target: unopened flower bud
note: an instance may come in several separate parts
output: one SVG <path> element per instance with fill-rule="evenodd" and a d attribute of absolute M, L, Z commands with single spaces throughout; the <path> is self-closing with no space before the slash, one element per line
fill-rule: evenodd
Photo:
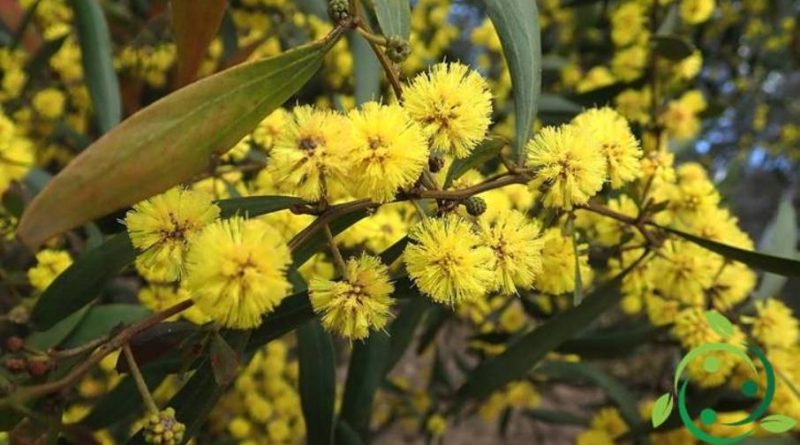
<path fill-rule="evenodd" d="M 472 196 L 464 200 L 463 204 L 470 215 L 475 216 L 479 216 L 485 212 L 487 207 L 485 200 L 481 198 L 476 196 Z"/>
<path fill-rule="evenodd" d="M 396 63 L 401 63 L 410 55 L 411 49 L 410 44 L 405 40 L 397 36 L 388 37 L 385 52 L 385 53 L 389 59 Z"/>
<path fill-rule="evenodd" d="M 175 417 L 175 412 L 173 408 L 167 408 L 161 412 L 150 414 L 144 421 L 143 433 L 147 443 L 157 445 L 176 445 L 182 442 L 183 437 L 185 430 L 185 425 L 177 421 Z"/>
<path fill-rule="evenodd" d="M 339 23 L 349 19 L 350 15 L 349 10 L 348 0 L 330 0 L 328 6 L 328 13 L 330 17 L 335 23 Z"/>

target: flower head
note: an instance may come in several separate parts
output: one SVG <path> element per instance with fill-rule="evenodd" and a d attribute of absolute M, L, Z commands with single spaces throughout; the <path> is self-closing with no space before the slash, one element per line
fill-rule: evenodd
<path fill-rule="evenodd" d="M 531 189 L 543 191 L 543 203 L 549 207 L 570 209 L 577 204 L 584 204 L 601 189 L 606 177 L 606 160 L 604 154 L 596 149 L 591 140 L 591 133 L 583 130 L 577 126 L 569 125 L 557 128 L 547 127 L 541 130 L 532 141 L 527 144 L 527 164 L 535 170 L 535 178 L 530 184 Z"/>
<path fill-rule="evenodd" d="M 418 75 L 404 91 L 404 106 L 411 116 L 420 123 L 426 135 L 430 137 L 434 149 L 448 152 L 458 158 L 466 157 L 484 137 L 489 126 L 492 110 L 491 98 L 486 81 L 478 73 L 459 63 L 441 63 L 433 66 L 430 72 Z"/>
<path fill-rule="evenodd" d="M 308 106 L 299 106 L 294 109 L 282 133 L 277 139 L 272 150 L 268 167 L 280 189 L 284 191 L 315 202 L 324 197 L 327 190 L 326 181 L 334 180 L 341 174 L 344 163 L 344 157 L 350 145 L 350 128 L 348 120 L 342 116 L 333 112 L 314 109 Z"/>
<path fill-rule="evenodd" d="M 292 288 L 286 277 L 286 271 L 291 261 L 290 251 L 277 232 L 261 220 L 248 220 L 238 217 L 227 220 L 218 221 L 206 227 L 196 238 L 186 258 L 186 275 L 183 284 L 194 302 L 206 315 L 225 327 L 243 329 L 254 328 L 260 324 L 262 315 L 272 311 Z"/>
<path fill-rule="evenodd" d="M 381 330 L 389 319 L 392 300 L 390 296 L 394 289 L 390 282 L 387 267 L 376 257 L 365 255 L 357 259 L 350 259 L 346 265 L 346 277 L 340 281 L 315 278 L 309 283 L 310 299 L 315 312 L 322 314 L 321 321 L 325 328 L 350 339 L 362 339 L 368 337 L 370 329 Z"/>
<path fill-rule="evenodd" d="M 453 305 L 483 296 L 494 286 L 494 269 L 495 255 L 489 247 L 485 246 L 480 238 L 473 230 L 469 222 L 454 214 L 450 214 L 442 218 L 424 220 L 413 227 L 408 234 L 413 243 L 405 249 L 404 258 L 409 274 L 419 288 L 437 302 Z"/>
<path fill-rule="evenodd" d="M 545 231 L 542 237 L 543 242 L 542 257 L 542 272 L 536 276 L 535 287 L 543 292 L 551 294 L 560 294 L 571 292 L 575 289 L 575 250 L 572 239 L 562 233 L 560 228 L 554 227 Z M 578 244 L 580 271 L 584 286 L 588 283 L 593 275 L 588 263 L 588 255 L 579 252 L 587 248 L 585 244 Z"/>
<path fill-rule="evenodd" d="M 789 348 L 795 345 L 800 337 L 800 329 L 798 326 L 798 321 L 794 316 L 791 309 L 782 302 L 773 298 L 765 300 L 760 300 L 755 303 L 756 313 L 756 317 L 742 317 L 745 322 L 751 324 L 753 336 L 760 342 L 768 347 L 779 348 Z"/>
<path fill-rule="evenodd" d="M 143 429 L 145 442 L 149 444 L 160 445 L 174 445 L 182 443 L 185 430 L 185 425 L 177 421 L 175 417 L 175 412 L 173 408 L 167 408 L 160 412 L 149 415 L 144 421 L 144 425 Z"/>
<path fill-rule="evenodd" d="M 188 249 L 190 239 L 197 235 L 203 228 L 219 216 L 220 208 L 212 203 L 210 196 L 200 192 L 177 188 L 173 188 L 165 193 L 151 198 L 136 205 L 126 215 L 125 223 L 132 243 L 140 252 L 137 263 L 142 268 L 147 269 L 154 268 L 159 270 L 157 275 L 164 281 L 176 281 L 181 277 L 186 253 Z"/>
<path fill-rule="evenodd" d="M 608 107 L 600 108 L 594 108 L 586 111 L 577 116 L 572 123 L 581 129 L 591 134 L 590 141 L 595 149 L 606 155 L 608 175 L 613 188 L 618 188 L 639 176 L 641 172 L 640 163 L 642 152 L 639 144 L 632 132 L 627 122 L 619 113 Z"/>
<path fill-rule="evenodd" d="M 46 249 L 36 254 L 37 265 L 29 270 L 27 274 L 31 284 L 36 290 L 43 291 L 65 270 L 72 264 L 72 260 L 69 254 L 65 251 Z"/>
<path fill-rule="evenodd" d="M 500 214 L 491 223 L 484 219 L 481 220 L 481 235 L 485 244 L 492 250 L 496 258 L 495 267 L 495 274 L 498 278 L 494 290 L 499 290 L 507 294 L 517 293 L 517 286 L 524 288 L 532 287 L 536 276 L 542 270 L 542 259 L 541 254 L 542 242 L 539 238 L 540 227 L 537 223 L 525 217 L 523 213 L 511 210 Z"/>
<path fill-rule="evenodd" d="M 380 105 L 374 101 L 363 105 L 362 109 L 354 111 L 349 115 L 353 131 L 353 148 L 350 154 L 353 162 L 350 166 L 355 176 L 355 190 L 357 195 L 367 197 L 378 202 L 386 202 L 394 197 L 398 189 L 408 187 L 415 183 L 428 161 L 428 147 L 419 125 L 409 117 L 405 110 L 398 105 Z"/>

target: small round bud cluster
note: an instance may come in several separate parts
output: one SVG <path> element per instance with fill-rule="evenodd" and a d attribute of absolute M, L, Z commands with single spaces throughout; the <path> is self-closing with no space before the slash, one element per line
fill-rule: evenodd
<path fill-rule="evenodd" d="M 487 208 L 487 205 L 484 199 L 476 196 L 472 196 L 463 201 L 463 204 L 469 214 L 473 216 L 479 216 L 485 212 Z"/>
<path fill-rule="evenodd" d="M 7 338 L 5 342 L 5 347 L 6 351 L 11 352 L 16 352 L 20 350 L 24 345 L 24 340 L 17 336 L 12 336 Z"/>
<path fill-rule="evenodd" d="M 440 171 L 444 166 L 445 162 L 444 158 L 440 155 L 433 155 L 429 158 L 428 163 L 429 169 L 431 173 L 436 173 Z"/>
<path fill-rule="evenodd" d="M 175 417 L 175 412 L 173 408 L 167 408 L 158 413 L 154 413 L 147 417 L 144 422 L 144 435 L 146 443 L 157 445 L 176 445 L 182 442 L 185 429 L 185 425 L 177 421 Z"/>
<path fill-rule="evenodd" d="M 350 16 L 349 9 L 348 0 L 330 0 L 328 6 L 328 13 L 330 17 L 335 23 L 339 23 L 348 20 Z"/>
<path fill-rule="evenodd" d="M 405 40 L 397 36 L 392 36 L 387 39 L 385 50 L 385 53 L 390 60 L 396 63 L 401 63 L 410 55 L 411 49 L 410 44 Z"/>

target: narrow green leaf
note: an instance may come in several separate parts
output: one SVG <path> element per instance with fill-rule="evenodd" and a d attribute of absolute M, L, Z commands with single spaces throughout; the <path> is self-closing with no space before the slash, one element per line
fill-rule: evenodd
<path fill-rule="evenodd" d="M 656 428 L 665 422 L 672 412 L 673 406 L 673 398 L 671 393 L 665 393 L 656 400 L 652 408 L 651 417 L 651 423 L 654 429 Z"/>
<path fill-rule="evenodd" d="M 735 329 L 732 323 L 722 314 L 715 310 L 709 310 L 704 313 L 707 322 L 713 331 L 718 335 L 724 339 L 727 339 L 734 335 Z"/>
<path fill-rule="evenodd" d="M 264 117 L 280 106 L 306 83 L 319 68 L 326 52 L 338 37 L 337 33 L 324 40 L 293 49 L 273 57 L 239 65 L 191 84 L 142 109 L 87 148 L 52 180 L 32 202 L 21 219 L 17 234 L 28 246 L 37 246 L 52 236 L 166 190 L 175 185 L 188 182 L 207 170 L 212 157 L 227 150 L 254 128 Z"/>
<path fill-rule="evenodd" d="M 470 170 L 483 165 L 488 161 L 498 156 L 507 142 L 499 138 L 489 138 L 480 143 L 466 158 L 459 159 L 455 159 L 448 170 L 444 185 L 445 188 L 449 188 L 455 180 L 459 179 L 464 174 Z"/>
<path fill-rule="evenodd" d="M 59 346 L 75 329 L 83 319 L 88 311 L 89 307 L 84 307 L 63 319 L 45 331 L 34 332 L 25 341 L 26 347 L 39 351 L 44 352 L 51 348 Z"/>
<path fill-rule="evenodd" d="M 32 321 L 38 329 L 48 329 L 61 320 L 90 303 L 98 294 L 106 282 L 128 264 L 132 263 L 135 257 L 135 252 L 126 234 L 119 234 L 109 238 L 100 246 L 86 252 L 60 275 L 52 283 L 43 293 L 32 310 Z"/>
<path fill-rule="evenodd" d="M 172 27 L 177 49 L 177 80 L 178 86 L 184 86 L 194 81 L 209 45 L 216 35 L 226 7 L 227 0 L 170 0 L 171 7 Z"/>
<path fill-rule="evenodd" d="M 694 48 L 690 42 L 684 38 L 674 35 L 657 35 L 652 38 L 653 51 L 660 56 L 671 61 L 680 61 L 692 55 Z"/>
<path fill-rule="evenodd" d="M 356 103 L 360 105 L 368 101 L 378 99 L 380 95 L 380 87 L 382 68 L 377 58 L 372 49 L 365 39 L 355 34 L 351 34 L 349 38 L 350 45 L 353 56 L 355 82 L 354 80 L 355 95 Z"/>
<path fill-rule="evenodd" d="M 759 245 L 759 252 L 782 257 L 799 259 L 800 255 L 796 250 L 798 241 L 797 216 L 791 199 L 787 197 L 780 201 L 777 213 L 766 230 Z M 755 298 L 764 299 L 778 295 L 784 286 L 788 279 L 784 276 L 769 273 L 765 273 L 755 293 Z"/>
<path fill-rule="evenodd" d="M 106 335 L 111 334 L 114 329 L 137 322 L 151 315 L 151 311 L 139 305 L 127 304 L 108 304 L 106 305 L 94 306 L 89 309 L 86 315 L 67 339 L 62 343 L 65 348 L 76 347 Z"/>
<path fill-rule="evenodd" d="M 578 234 L 574 224 L 574 219 L 570 218 L 568 221 L 568 230 L 570 233 L 572 239 L 572 243 L 574 259 L 574 283 L 575 281 L 573 296 L 573 305 L 578 306 L 583 301 L 583 283 L 580 265 L 580 254 L 578 248 Z"/>
<path fill-rule="evenodd" d="M 390 340 L 388 334 L 374 330 L 367 339 L 354 344 L 341 406 L 340 417 L 350 425 L 365 442 L 369 442 L 369 427 L 372 410 L 372 403 L 376 392 L 383 380 L 389 348 Z"/>
<path fill-rule="evenodd" d="M 663 229 L 729 259 L 739 261 L 753 268 L 786 276 L 800 276 L 800 261 L 788 258 L 774 256 L 743 249 L 703 238 L 684 232 L 675 229 L 658 226 Z"/>
<path fill-rule="evenodd" d="M 519 159 L 524 161 L 524 146 L 529 138 L 535 117 L 541 89 L 541 51 L 539 17 L 536 1 L 528 0 L 483 0 L 488 15 L 498 33 L 505 57 L 510 71 L 513 91 L 516 122 L 516 138 L 514 146 Z"/>
<path fill-rule="evenodd" d="M 336 425 L 335 434 L 336 439 L 335 443 L 338 445 L 364 445 L 365 443 L 354 429 L 345 421 L 339 418 Z"/>
<path fill-rule="evenodd" d="M 267 316 L 259 327 L 253 330 L 247 349 L 247 353 L 251 353 L 265 344 L 289 332 L 305 322 L 314 318 L 314 312 L 310 304 L 307 291 L 305 291 L 285 298 L 272 314 Z"/>
<path fill-rule="evenodd" d="M 14 34 L 13 39 L 10 45 L 12 49 L 16 49 L 19 45 L 22 40 L 23 36 L 29 31 L 29 27 L 36 12 L 42 0 L 36 0 L 26 11 L 19 25 L 15 31 L 14 29 Z"/>
<path fill-rule="evenodd" d="M 422 295 L 415 289 L 410 289 L 413 293 L 400 311 L 397 317 L 391 324 L 389 328 L 390 343 L 384 375 L 388 374 L 400 360 L 411 343 L 414 338 L 414 334 L 420 322 L 433 304 L 430 299 Z"/>
<path fill-rule="evenodd" d="M 776 434 L 784 433 L 793 429 L 797 423 L 796 420 L 784 415 L 777 414 L 773 414 L 767 416 L 760 421 L 759 426 L 766 431 Z"/>
<path fill-rule="evenodd" d="M 122 115 L 122 111 L 118 80 L 113 64 L 113 50 L 110 35 L 100 2 L 93 0 L 72 0 L 81 52 L 84 74 L 93 104 L 96 124 L 101 133 L 106 133 L 119 123 Z"/>
<path fill-rule="evenodd" d="M 284 196 L 249 196 L 216 201 L 221 210 L 221 217 L 227 218 L 238 214 L 244 216 L 253 217 L 289 209 L 296 205 L 300 205 L 304 203 L 302 199 L 294 197 Z"/>
<path fill-rule="evenodd" d="M 605 311 L 618 303 L 620 297 L 619 286 L 624 275 L 631 270 L 630 268 L 589 295 L 580 306 L 573 307 L 557 315 L 534 330 L 512 342 L 504 352 L 481 363 L 469 374 L 466 381 L 457 392 L 457 399 L 462 402 L 468 399 L 482 399 L 511 382 L 525 377 L 530 370 L 548 353 L 579 332 Z"/>
<path fill-rule="evenodd" d="M 588 423 L 587 419 L 575 415 L 567 412 L 543 409 L 537 409 L 526 410 L 524 413 L 529 417 L 550 424 L 575 425 L 584 426 Z"/>
<path fill-rule="evenodd" d="M 638 401 L 635 395 L 618 379 L 588 363 L 581 362 L 577 363 L 555 361 L 542 364 L 541 372 L 558 379 L 585 379 L 602 388 L 615 403 L 626 422 L 633 431 L 641 428 L 641 421 L 638 410 Z"/>
<path fill-rule="evenodd" d="M 597 358 L 617 358 L 627 356 L 636 352 L 637 348 L 647 343 L 666 331 L 664 327 L 654 327 L 647 323 L 643 323 L 632 328 L 606 329 L 600 331 L 588 332 L 584 335 L 564 342 L 556 351 L 565 354 L 576 354 L 586 359 Z"/>
<path fill-rule="evenodd" d="M 410 36 L 410 27 L 411 13 L 409 0 L 373 0 L 378 21 L 383 34 L 388 37 L 400 37 L 405 40 L 408 40 Z"/>
<path fill-rule="evenodd" d="M 238 355 L 225 340 L 217 333 L 212 336 L 209 353 L 209 358 L 215 381 L 220 386 L 226 386 L 232 383 L 236 376 L 239 366 L 239 360 Z"/>
<path fill-rule="evenodd" d="M 313 319 L 300 326 L 297 330 L 299 371 L 299 388 L 303 413 L 305 420 L 308 444 L 332 444 L 334 428 L 334 410 L 336 386 L 334 353 L 332 339 L 317 319 Z"/>

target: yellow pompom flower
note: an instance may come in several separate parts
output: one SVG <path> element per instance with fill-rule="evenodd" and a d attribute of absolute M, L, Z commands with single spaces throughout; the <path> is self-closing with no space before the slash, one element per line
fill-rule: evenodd
<path fill-rule="evenodd" d="M 345 155 L 351 144 L 351 134 L 349 121 L 341 115 L 332 112 L 315 109 L 308 106 L 299 106 L 294 109 L 282 133 L 277 139 L 271 152 L 268 167 L 274 178 L 275 183 L 281 191 L 292 194 L 311 201 L 317 201 L 326 196 L 328 182 L 339 177 L 345 164 Z"/>
<path fill-rule="evenodd" d="M 158 276 L 164 281 L 177 281 L 182 275 L 184 259 L 191 239 L 219 216 L 220 208 L 212 203 L 210 196 L 203 193 L 179 188 L 175 188 L 137 204 L 126 215 L 125 224 L 133 246 L 140 251 L 137 261 L 144 268 L 157 267 L 160 272 Z"/>
<path fill-rule="evenodd" d="M 572 209 L 574 205 L 584 204 L 601 189 L 606 177 L 606 160 L 603 153 L 596 149 L 590 138 L 591 134 L 576 126 L 569 125 L 558 127 L 545 127 L 527 145 L 527 165 L 534 169 L 534 178 L 530 184 L 531 190 L 540 190 L 543 194 L 543 203 L 549 207 Z"/>
<path fill-rule="evenodd" d="M 491 97 L 486 80 L 478 73 L 459 63 L 440 63 L 432 67 L 430 72 L 421 74 L 414 78 L 404 92 L 404 107 L 414 119 L 420 123 L 426 136 L 430 137 L 433 149 L 446 152 L 458 158 L 466 157 L 484 137 L 489 126 L 492 110 Z"/>
<path fill-rule="evenodd" d="M 552 294 L 561 294 L 571 292 L 575 289 L 575 256 L 572 238 L 562 233 L 560 228 L 554 227 L 545 231 L 542 237 L 543 242 L 542 257 L 542 272 L 535 278 L 535 287 L 542 292 Z M 579 260 L 581 275 L 584 286 L 591 282 L 592 271 L 588 263 L 588 255 L 579 253 Z M 587 246 L 583 244 L 578 244 L 578 252 L 584 250 Z"/>
<path fill-rule="evenodd" d="M 405 249 L 404 256 L 407 271 L 418 287 L 436 302 L 454 305 L 481 297 L 495 286 L 494 268 L 495 256 L 491 249 L 483 244 L 481 239 L 473 230 L 469 222 L 454 214 L 450 214 L 442 218 L 427 219 L 412 227 L 408 237 L 414 242 Z"/>
<path fill-rule="evenodd" d="M 364 255 L 357 259 L 350 259 L 346 264 L 345 277 L 340 281 L 333 281 L 314 277 L 309 284 L 310 300 L 315 312 L 321 315 L 321 323 L 328 330 L 339 334 L 351 340 L 358 340 L 368 337 L 370 329 L 379 330 L 384 328 L 389 318 L 393 301 L 390 295 L 395 290 L 390 281 L 387 267 L 376 257 Z"/>
<path fill-rule="evenodd" d="M 292 288 L 286 277 L 286 271 L 291 262 L 290 251 L 278 232 L 260 220 L 247 220 L 239 217 L 218 221 L 206 227 L 196 238 L 186 258 L 186 274 L 183 284 L 197 306 L 213 320 L 225 327 L 240 329 L 256 328 L 261 322 L 261 317 L 275 308 Z"/>
<path fill-rule="evenodd" d="M 798 325 L 798 321 L 794 316 L 791 309 L 782 302 L 773 298 L 765 300 L 756 301 L 755 305 L 756 313 L 755 317 L 743 316 L 742 320 L 752 326 L 752 334 L 759 342 L 768 347 L 779 348 L 788 348 L 793 346 L 797 343 L 800 332 Z"/>
<path fill-rule="evenodd" d="M 528 288 L 532 287 L 537 274 L 541 273 L 542 265 L 542 259 L 541 254 L 542 242 L 539 238 L 540 229 L 538 223 L 527 218 L 523 213 L 516 211 L 507 211 L 499 214 L 491 222 L 483 217 L 480 222 L 482 240 L 493 252 L 496 260 L 494 273 L 497 278 L 495 285 L 491 290 L 498 290 L 506 294 L 512 294 L 517 292 L 517 287 Z"/>
<path fill-rule="evenodd" d="M 168 283 L 168 285 L 152 285 L 144 287 L 140 290 L 137 297 L 142 306 L 149 309 L 154 312 L 159 312 L 167 309 L 183 301 L 190 299 L 188 292 L 183 288 Z M 210 320 L 197 306 L 193 306 L 181 312 L 179 316 L 177 314 L 169 319 L 174 320 L 180 316 L 193 323 L 199 325 L 206 324 Z"/>
<path fill-rule="evenodd" d="M 655 287 L 664 298 L 676 300 L 690 305 L 701 306 L 705 303 L 705 290 L 711 287 L 722 263 L 722 258 L 701 247 L 685 241 L 667 241 L 660 250 L 658 255 L 652 260 L 650 269 L 654 276 Z"/>
<path fill-rule="evenodd" d="M 377 202 L 386 202 L 393 199 L 398 189 L 410 187 L 416 182 L 428 161 L 428 148 L 420 126 L 410 118 L 404 109 L 398 105 L 381 105 L 375 102 L 368 102 L 359 110 L 354 111 L 349 115 L 353 131 L 353 145 L 350 154 L 353 163 L 348 166 L 355 179 L 355 193 L 361 197 L 367 197 Z"/>
<path fill-rule="evenodd" d="M 590 109 L 580 114 L 573 120 L 572 124 L 591 134 L 590 141 L 596 149 L 602 152 L 606 156 L 609 180 L 613 188 L 618 188 L 630 181 L 637 178 L 641 173 L 641 161 L 642 151 L 625 118 L 609 107 Z"/>
<path fill-rule="evenodd" d="M 252 140 L 258 147 L 267 152 L 271 151 L 275 143 L 289 120 L 289 113 L 283 108 L 279 108 L 274 111 L 268 116 L 260 122 L 258 126 L 252 131 Z"/>
<path fill-rule="evenodd" d="M 54 88 L 47 88 L 36 93 L 32 100 L 32 104 L 37 113 L 47 119 L 55 119 L 61 116 L 64 112 L 66 97 L 62 91 Z"/>
<path fill-rule="evenodd" d="M 601 409 L 595 413 L 591 420 L 590 425 L 592 429 L 605 431 L 611 437 L 615 439 L 623 435 L 629 431 L 629 427 L 623 419 L 618 409 L 611 407 Z"/>
<path fill-rule="evenodd" d="M 714 11 L 715 7 L 715 0 L 681 0 L 680 7 L 680 14 L 683 21 L 688 24 L 693 25 L 699 24 L 708 20 Z"/>
<path fill-rule="evenodd" d="M 72 260 L 69 254 L 65 251 L 46 249 L 36 254 L 37 265 L 27 271 L 27 275 L 32 286 L 39 291 L 43 291 L 65 270 L 72 264 Z"/>

